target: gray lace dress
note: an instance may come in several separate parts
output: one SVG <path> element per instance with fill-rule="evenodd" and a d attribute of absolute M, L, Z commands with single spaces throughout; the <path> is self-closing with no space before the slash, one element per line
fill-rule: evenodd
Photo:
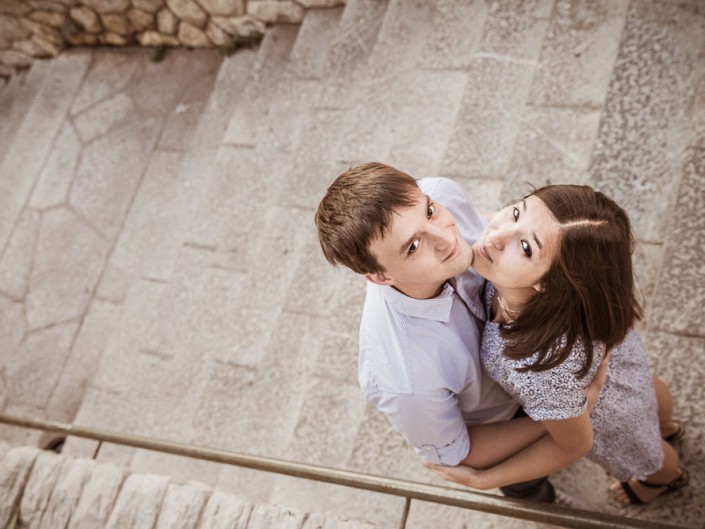
<path fill-rule="evenodd" d="M 658 470 L 662 465 L 663 455 L 657 412 L 657 404 L 644 346 L 637 332 L 632 330 L 622 342 L 613 349 L 610 357 L 606 383 L 591 414 L 594 436 L 593 448 L 587 457 L 604 467 L 611 475 L 621 481 L 634 477 L 641 479 Z M 483 334 L 481 360 L 489 375 L 520 403 L 531 418 L 538 421 L 568 419 L 582 414 L 586 408 L 586 399 L 582 391 L 591 381 L 601 359 L 600 347 L 596 347 L 593 364 L 588 375 L 581 379 L 575 375 L 585 355 L 584 347 L 578 342 L 567 360 L 551 370 L 519 372 L 515 369 L 533 363 L 536 355 L 522 360 L 513 360 L 503 356 L 503 341 L 499 334 L 499 325 L 490 321 L 491 303 L 496 289 L 488 282 L 485 294 L 485 302 L 488 318 Z"/>

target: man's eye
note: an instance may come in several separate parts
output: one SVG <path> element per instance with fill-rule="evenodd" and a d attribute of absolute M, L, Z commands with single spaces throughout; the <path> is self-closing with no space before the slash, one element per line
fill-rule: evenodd
<path fill-rule="evenodd" d="M 409 248 L 408 253 L 409 255 L 415 253 L 418 248 L 419 244 L 419 240 L 417 239 L 412 242 Z"/>
<path fill-rule="evenodd" d="M 512 215 L 515 222 L 518 220 L 519 216 L 519 212 L 518 208 L 514 207 L 513 207 L 512 211 Z"/>
<path fill-rule="evenodd" d="M 532 255 L 532 251 L 531 247 L 527 241 L 525 240 L 521 240 L 521 243 L 522 249 L 524 253 L 527 257 L 531 257 Z"/>
<path fill-rule="evenodd" d="M 427 217 L 430 219 L 433 215 L 434 214 L 436 209 L 435 204 L 431 204 L 433 203 L 429 204 L 427 212 Z"/>

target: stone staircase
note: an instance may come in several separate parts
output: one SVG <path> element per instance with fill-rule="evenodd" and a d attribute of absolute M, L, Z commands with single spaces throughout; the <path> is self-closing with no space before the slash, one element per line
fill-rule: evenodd
<path fill-rule="evenodd" d="M 648 312 L 642 327 L 654 369 L 673 386 L 677 415 L 689 421 L 689 434 L 681 452 L 694 477 L 691 488 L 646 509 L 619 509 L 607 501 L 608 478 L 594 465 L 582 461 L 556 476 L 556 484 L 602 511 L 698 527 L 705 501 L 704 425 L 698 412 L 704 395 L 705 368 L 698 360 L 705 342 L 702 326 L 705 280 L 702 268 L 704 221 L 697 208 L 705 196 L 705 8 L 700 0 L 474 1 L 349 0 L 344 8 L 310 9 L 301 25 L 272 26 L 259 46 L 224 58 L 211 51 L 173 51 L 159 64 L 150 63 L 143 49 L 74 49 L 15 78 L 0 93 L 0 401 L 5 412 L 439 484 L 379 413 L 367 407 L 357 385 L 357 328 L 364 292 L 363 279 L 329 266 L 321 256 L 311 218 L 318 201 L 335 175 L 357 161 L 382 160 L 416 176 L 445 175 L 462 183 L 481 210 L 489 212 L 528 188 L 524 183 L 589 183 L 613 195 L 631 213 L 639 243 L 635 261 Z M 403 499 L 105 444 L 96 459 L 133 472 L 167 476 L 307 512 L 326 512 L 383 528 L 398 525 Z M 540 527 L 510 519 L 413 502 L 407 528 Z M 0 437 L 14 444 L 40 444 L 40 434 L 4 427 Z M 64 454 L 91 458 L 97 448 L 93 442 L 69 438 Z"/>

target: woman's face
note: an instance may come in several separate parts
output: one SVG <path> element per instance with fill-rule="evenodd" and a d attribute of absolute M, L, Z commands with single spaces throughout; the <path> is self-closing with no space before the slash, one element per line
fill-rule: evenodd
<path fill-rule="evenodd" d="M 542 201 L 534 195 L 501 210 L 493 216 L 480 238 L 472 247 L 474 256 L 472 266 L 479 274 L 491 281 L 499 288 L 526 290 L 541 290 L 540 280 L 549 269 L 555 255 L 559 238 L 559 224 Z"/>

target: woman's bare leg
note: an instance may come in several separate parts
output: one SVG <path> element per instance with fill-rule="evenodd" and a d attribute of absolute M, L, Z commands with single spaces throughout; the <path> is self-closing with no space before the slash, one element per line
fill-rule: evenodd
<path fill-rule="evenodd" d="M 664 453 L 664 461 L 660 470 L 648 476 L 646 481 L 652 484 L 668 484 L 679 477 L 682 471 L 679 465 L 679 458 L 673 447 L 666 442 L 662 442 Z M 629 484 L 636 495 L 645 503 L 654 499 L 667 490 L 665 487 L 661 488 L 652 488 L 643 486 L 637 479 L 630 479 Z M 611 485 L 611 490 L 615 499 L 620 502 L 626 504 L 630 503 L 630 500 L 618 482 Z"/>
<path fill-rule="evenodd" d="M 658 415 L 662 439 L 673 434 L 678 430 L 678 425 L 672 421 L 673 400 L 671 393 L 665 382 L 658 377 L 654 375 L 653 382 L 658 405 Z"/>

